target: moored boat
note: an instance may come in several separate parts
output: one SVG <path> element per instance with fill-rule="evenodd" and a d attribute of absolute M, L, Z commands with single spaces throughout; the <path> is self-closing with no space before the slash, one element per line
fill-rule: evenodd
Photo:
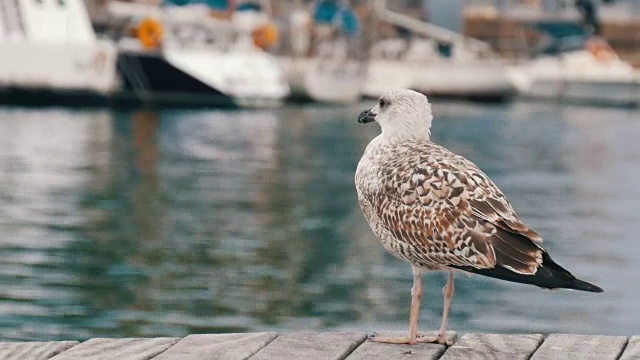
<path fill-rule="evenodd" d="M 130 14 L 136 24 L 137 38 L 127 37 L 120 40 L 118 63 L 123 80 L 123 89 L 118 95 L 118 101 L 133 101 L 148 104 L 198 105 L 228 107 L 278 106 L 290 92 L 282 70 L 275 57 L 256 46 L 254 30 L 262 25 L 255 23 L 252 14 L 233 13 L 227 18 L 222 19 L 211 16 L 209 12 L 201 7 L 188 5 L 158 9 L 143 16 Z M 126 5 L 119 3 L 113 13 L 127 14 Z M 148 30 L 151 34 L 144 35 L 144 23 L 153 24 Z M 145 36 L 152 39 L 148 43 Z"/>
<path fill-rule="evenodd" d="M 99 39 L 93 31 L 84 2 L 80 0 L 66 0 L 62 1 L 46 0 L 37 1 L 21 0 L 3 0 L 0 7 L 0 102 L 28 104 L 50 104 L 71 103 L 83 105 L 102 103 L 107 103 L 109 97 L 119 85 L 116 70 L 116 46 L 111 40 Z"/>
<path fill-rule="evenodd" d="M 291 11 L 288 19 L 287 42 L 280 47 L 278 57 L 285 71 L 291 90 L 290 99 L 296 101 L 312 101 L 322 103 L 343 104 L 357 102 L 361 96 L 361 87 L 365 77 L 365 67 L 360 48 L 362 41 L 359 20 L 352 8 L 335 0 L 316 1 L 313 11 L 301 8 Z"/>
<path fill-rule="evenodd" d="M 564 23 L 560 24 L 538 23 L 536 27 L 548 34 L 549 38 L 548 44 L 529 60 L 523 63 L 509 68 L 509 76 L 521 95 L 528 98 L 576 102 L 587 102 L 592 104 L 609 105 L 634 106 L 640 105 L 640 72 L 619 57 L 604 39 L 588 35 L 579 23 Z"/>

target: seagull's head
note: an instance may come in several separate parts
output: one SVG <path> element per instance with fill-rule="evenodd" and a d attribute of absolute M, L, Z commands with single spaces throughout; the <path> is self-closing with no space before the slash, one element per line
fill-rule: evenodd
<path fill-rule="evenodd" d="M 379 124 L 382 130 L 382 136 L 389 140 L 395 141 L 418 140 L 429 140 L 431 124 L 433 118 L 430 104 L 426 96 L 416 91 L 405 89 L 398 89 L 389 91 L 380 97 L 379 101 L 373 108 L 361 112 L 358 117 L 358 123 L 367 123 L 375 121 Z"/>

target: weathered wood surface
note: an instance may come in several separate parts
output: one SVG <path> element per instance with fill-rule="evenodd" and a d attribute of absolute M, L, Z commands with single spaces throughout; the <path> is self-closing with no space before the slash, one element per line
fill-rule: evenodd
<path fill-rule="evenodd" d="M 629 340 L 626 347 L 620 360 L 640 359 L 640 336 L 634 336 L 629 339 Z"/>
<path fill-rule="evenodd" d="M 449 360 L 462 359 L 468 360 L 489 359 L 522 359 L 543 360 L 556 359 L 569 360 L 576 359 L 595 360 L 620 359 L 625 360 L 640 359 L 640 337 L 553 334 L 545 337 L 539 334 L 516 335 L 468 333 L 458 339 L 455 333 L 448 333 L 449 338 L 456 341 L 451 347 L 435 344 L 400 345 L 386 344 L 369 341 L 365 333 L 312 332 L 290 333 L 267 333 L 210 334 L 190 335 L 184 338 L 137 338 L 111 339 L 97 338 L 81 343 L 74 341 L 44 342 L 0 342 L 0 360 L 77 360 L 81 359 L 94 360 L 106 359 L 123 360 L 175 360 L 179 359 L 198 360 L 257 360 L 322 359 L 350 360 L 445 359 Z M 378 336 L 401 335 L 405 333 L 379 333 Z"/>
<path fill-rule="evenodd" d="M 364 342 L 367 336 L 365 333 L 324 333 L 302 332 L 300 333 L 285 333 L 280 335 L 266 347 L 255 354 L 251 359 L 254 360 L 265 360 L 278 359 L 285 360 L 308 359 L 330 359 L 341 360 L 346 358 L 353 350 Z"/>
<path fill-rule="evenodd" d="M 185 359 L 196 360 L 208 360 L 212 359 L 227 360 L 242 360 L 247 359 L 271 342 L 277 337 L 276 333 L 271 332 L 269 333 L 205 334 L 190 335 L 176 343 L 176 344 L 154 359 L 155 360 Z"/>
<path fill-rule="evenodd" d="M 94 338 L 76 346 L 52 358 L 54 360 L 147 360 L 155 357 L 179 341 L 179 338 L 124 338 L 120 339 L 104 338 Z"/>
<path fill-rule="evenodd" d="M 538 350 L 533 355 L 532 360 L 550 360 L 554 359 L 561 360 L 617 360 L 625 347 L 628 339 L 622 336 L 603 336 L 581 335 L 557 334 L 551 334 L 545 340 Z"/>
<path fill-rule="evenodd" d="M 376 360 L 399 359 L 417 359 L 432 360 L 439 359 L 441 355 L 445 352 L 446 346 L 438 344 L 430 344 L 421 343 L 414 345 L 400 345 L 380 343 L 370 341 L 366 341 L 353 352 L 347 359 L 352 360 Z M 383 337 L 406 336 L 406 332 L 383 332 L 381 333 L 375 333 L 374 337 L 378 336 Z M 458 335 L 454 332 L 447 332 L 447 339 L 454 343 Z M 434 336 L 438 333 L 434 332 L 421 333 L 420 336 Z"/>
<path fill-rule="evenodd" d="M 17 342 L 13 343 L 7 342 L 0 342 L 0 359 L 4 360 L 17 359 L 22 359 L 45 360 L 65 351 L 80 343 L 76 341 L 60 341 L 58 342 Z"/>
<path fill-rule="evenodd" d="M 525 335 L 495 334 L 478 334 L 474 333 L 465 335 L 446 351 L 441 359 L 452 360 L 479 360 L 483 359 L 510 360 L 529 359 L 530 357 L 543 341 L 543 335 L 539 334 Z"/>

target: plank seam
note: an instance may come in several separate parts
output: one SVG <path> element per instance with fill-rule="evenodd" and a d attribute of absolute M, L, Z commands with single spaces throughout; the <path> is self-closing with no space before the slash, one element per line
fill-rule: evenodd
<path fill-rule="evenodd" d="M 185 339 L 183 338 L 185 337 L 181 338 L 173 344 L 161 352 L 152 356 L 153 357 L 149 358 L 150 360 L 154 359 L 158 357 L 165 352 L 170 349 L 182 340 Z"/>
<path fill-rule="evenodd" d="M 630 337 L 626 337 L 626 340 L 624 345 L 618 354 L 617 353 L 616 359 L 620 359 L 624 353 L 629 344 Z"/>
<path fill-rule="evenodd" d="M 365 335 L 364 339 L 358 343 L 354 346 L 347 349 L 348 350 L 343 353 L 343 356 L 340 357 L 339 360 L 344 360 L 350 355 L 360 346 L 366 341 L 368 340 L 369 336 L 366 332 Z"/>
<path fill-rule="evenodd" d="M 547 339 L 548 335 L 544 336 L 546 335 L 542 334 L 543 335 L 543 339 L 542 340 L 537 346 L 528 356 L 526 360 L 530 360 L 543 344 Z"/>
<path fill-rule="evenodd" d="M 60 349 L 62 350 L 58 352 L 54 352 L 46 359 L 50 359 L 67 351 L 75 347 L 76 346 L 81 344 L 81 342 L 77 341 L 76 343 L 72 344 L 70 344 L 70 346 Z"/>
<path fill-rule="evenodd" d="M 261 350 L 265 348 L 272 342 L 277 339 L 280 335 L 280 333 L 276 333 L 276 336 L 265 344 L 264 346 L 260 348 L 253 352 L 243 359 L 244 360 L 248 360 Z"/>

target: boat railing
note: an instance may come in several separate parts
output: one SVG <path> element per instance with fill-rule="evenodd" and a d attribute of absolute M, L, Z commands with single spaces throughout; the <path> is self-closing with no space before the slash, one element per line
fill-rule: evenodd
<path fill-rule="evenodd" d="M 388 9 L 385 0 L 376 0 L 374 4 L 374 10 L 377 17 L 382 21 L 399 26 L 412 32 L 439 41 L 437 42 L 446 43 L 455 46 L 464 46 L 478 53 L 493 53 L 491 46 L 486 42 L 465 36 L 457 32 L 428 23 L 412 17 Z"/>
<path fill-rule="evenodd" d="M 188 48 L 192 49 L 199 48 L 215 48 L 225 52 L 230 49 L 236 41 L 237 35 L 235 31 L 228 26 L 219 25 L 212 25 L 205 22 L 180 22 L 166 21 L 167 31 L 167 35 L 165 40 L 165 44 L 182 48 Z"/>
<path fill-rule="evenodd" d="M 108 9 L 113 16 L 122 19 L 127 19 L 128 26 L 135 28 L 142 19 L 148 18 L 155 19 L 162 27 L 162 47 L 173 47 L 194 49 L 203 48 L 225 51 L 241 48 L 257 50 L 252 44 L 252 37 L 251 30 L 234 22 L 233 18 L 227 19 L 218 19 L 210 15 L 206 7 L 195 5 L 181 7 L 173 6 L 160 8 L 155 6 L 123 3 L 118 1 L 114 1 L 108 5 Z"/>
<path fill-rule="evenodd" d="M 465 11 L 491 11 L 497 14 L 504 15 L 531 15 L 544 14 L 565 15 L 570 14 L 575 12 L 574 0 L 535 1 L 525 0 L 467 0 L 465 3 Z"/>
<path fill-rule="evenodd" d="M 18 37 L 22 38 L 26 34 L 23 16 L 18 1 L 20 0 L 0 0 L 0 22 L 3 26 L 3 30 L 0 34 L 4 34 L 6 38 Z"/>
<path fill-rule="evenodd" d="M 576 7 L 576 0 L 549 0 L 545 1 L 517 0 L 466 0 L 464 4 L 464 13 L 490 17 L 501 16 L 511 16 L 523 18 L 529 17 L 534 18 L 540 17 L 551 18 L 576 19 L 581 16 L 579 11 Z M 640 1 L 636 0 L 623 0 L 603 2 L 594 0 L 593 4 L 598 6 L 598 12 L 601 19 L 632 20 L 637 19 L 640 14 Z"/>

